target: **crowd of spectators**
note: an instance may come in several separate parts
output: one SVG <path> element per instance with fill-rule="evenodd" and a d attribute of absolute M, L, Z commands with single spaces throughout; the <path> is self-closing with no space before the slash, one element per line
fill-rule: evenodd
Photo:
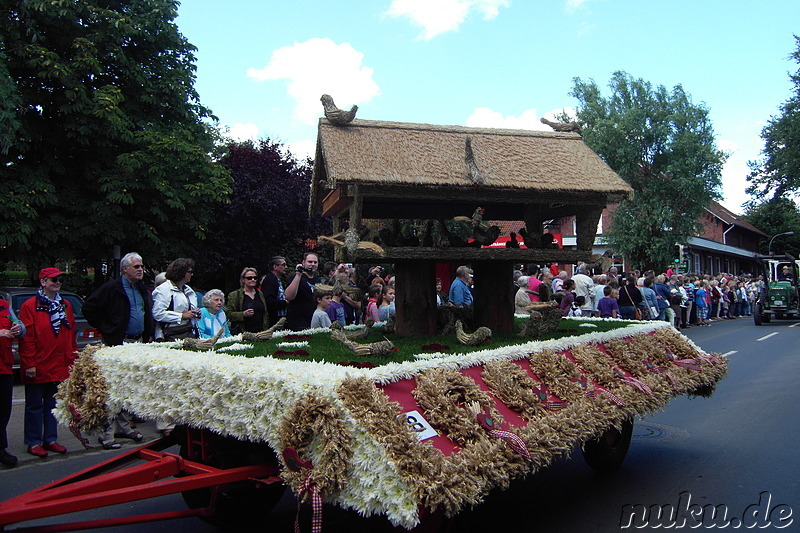
<path fill-rule="evenodd" d="M 662 273 L 657 273 L 652 270 L 619 273 L 617 267 L 611 267 L 608 272 L 596 274 L 587 272 L 584 265 L 579 265 L 571 277 L 566 270 L 543 271 L 536 265 L 520 267 L 515 273 L 516 282 L 515 309 L 517 313 L 525 313 L 523 294 L 531 291 L 532 276 L 526 275 L 529 271 L 535 272 L 537 283 L 549 282 L 555 299 L 559 302 L 563 316 L 575 316 L 577 306 L 582 316 L 615 317 L 632 320 L 661 320 L 669 322 L 679 329 L 700 325 L 709 325 L 712 321 L 733 319 L 744 316 L 751 316 L 753 305 L 764 286 L 762 275 L 720 273 L 715 275 L 703 274 L 679 274 L 669 269 Z M 616 310 L 612 303 L 604 298 L 616 300 Z"/>
<path fill-rule="evenodd" d="M 288 330 L 362 323 L 367 319 L 386 322 L 395 312 L 395 277 L 378 265 L 359 276 L 354 265 L 330 262 L 320 265 L 318 253 L 307 252 L 287 277 L 289 262 L 281 255 L 269 259 L 269 272 L 259 279 L 257 268 L 245 267 L 240 274 L 240 288 L 226 295 L 219 289 L 208 290 L 200 300 L 190 285 L 194 271 L 193 259 L 177 258 L 156 278 L 157 284 L 152 293 L 143 286 L 144 263 L 140 255 L 132 252 L 120 260 L 120 277 L 101 286 L 90 295 L 82 309 L 86 318 L 101 333 L 106 344 L 164 341 L 262 331 L 285 317 Z M 672 271 L 619 272 L 615 266 L 604 272 L 593 272 L 585 265 L 579 264 L 572 275 L 557 266 L 521 265 L 514 273 L 514 312 L 528 314 L 526 307 L 543 299 L 555 299 L 563 316 L 591 316 L 637 320 L 664 320 L 681 329 L 751 315 L 753 304 L 764 285 L 762 276 L 726 274 L 679 274 Z M 16 458 L 6 452 L 5 426 L 9 415 L 10 339 L 20 337 L 21 370 L 26 389 L 25 441 L 30 454 L 43 457 L 49 452 L 63 453 L 67 450 L 56 441 L 55 421 L 50 413 L 57 384 L 65 378 L 76 354 L 72 308 L 58 294 L 63 276 L 56 268 L 42 269 L 38 296 L 23 304 L 18 321 L 6 302 L 0 301 L 0 328 L 0 430 L 0 461 L 7 466 L 16 465 Z M 441 279 L 436 278 L 436 305 L 467 307 L 481 304 L 473 299 L 475 278 L 469 265 L 459 266 L 447 292 Z M 143 439 L 133 428 L 124 412 L 117 413 L 100 442 L 106 448 L 119 448 L 116 438 Z M 173 427 L 169 420 L 157 420 L 157 427 L 168 436 Z"/>

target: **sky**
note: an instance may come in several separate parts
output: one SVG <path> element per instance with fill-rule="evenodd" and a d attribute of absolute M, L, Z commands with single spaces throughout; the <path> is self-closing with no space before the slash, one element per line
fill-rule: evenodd
<path fill-rule="evenodd" d="M 759 134 L 792 93 L 789 77 L 799 66 L 788 57 L 795 48 L 794 34 L 800 35 L 800 1 L 796 0 L 500 0 L 230 0 L 182 0 L 176 22 L 181 33 L 197 48 L 196 88 L 202 104 L 210 108 L 230 136 L 238 140 L 266 138 L 283 143 L 297 157 L 313 156 L 322 94 L 330 94 L 341 109 L 358 104 L 358 119 L 551 131 L 538 120 L 564 110 L 575 110 L 579 101 L 570 95 L 574 79 L 594 80 L 607 97 L 611 74 L 620 70 L 658 86 L 682 86 L 695 103 L 709 108 L 718 147 L 730 155 L 723 169 L 723 206 L 741 214 L 749 162 L 759 159 L 764 143 Z"/>

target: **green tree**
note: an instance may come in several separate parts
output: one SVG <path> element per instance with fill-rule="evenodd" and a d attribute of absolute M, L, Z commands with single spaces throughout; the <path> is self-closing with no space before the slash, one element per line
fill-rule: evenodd
<path fill-rule="evenodd" d="M 0 174 L 5 189 L 0 201 L 0 251 L 5 257 L 25 258 L 31 266 L 60 259 L 100 260 L 109 257 L 113 245 L 137 250 L 150 260 L 166 259 L 190 252 L 206 234 L 214 205 L 226 201 L 230 193 L 229 172 L 214 159 L 216 148 L 211 112 L 200 104 L 194 88 L 194 48 L 179 32 L 173 21 L 177 15 L 177 1 L 167 0 L 9 0 L 0 15 Z"/>
<path fill-rule="evenodd" d="M 634 199 L 622 201 L 615 210 L 608 239 L 615 252 L 624 255 L 636 267 L 663 268 L 671 261 L 673 245 L 677 242 L 684 242 L 698 232 L 700 215 L 711 200 L 717 198 L 721 183 L 720 172 L 726 157 L 715 145 L 713 129 L 707 107 L 693 103 L 690 97 L 679 84 L 669 91 L 663 86 L 654 87 L 643 79 L 634 79 L 627 73 L 615 72 L 609 82 L 610 96 L 604 97 L 595 82 L 575 78 L 571 95 L 580 100 L 577 116 L 585 142 L 601 156 L 634 190 Z"/>
<path fill-rule="evenodd" d="M 762 198 L 772 193 L 772 197 L 776 199 L 786 194 L 800 191 L 800 67 L 795 74 L 789 76 L 794 86 L 793 93 L 787 101 L 780 106 L 780 115 L 772 117 L 762 131 L 761 136 L 765 143 L 762 153 L 763 159 L 750 162 L 752 172 L 748 177 L 749 185 L 747 192 Z M 800 37 L 794 36 L 797 49 L 789 56 L 800 65 Z"/>
<path fill-rule="evenodd" d="M 749 202 L 745 207 L 744 219 L 768 235 L 761 239 L 759 245 L 759 251 L 765 255 L 769 252 L 768 247 L 770 239 L 776 235 L 784 232 L 793 231 L 794 235 L 781 237 L 774 241 L 772 250 L 777 253 L 788 252 L 796 257 L 800 257 L 800 209 L 794 200 L 784 197 L 775 197 L 759 201 L 754 200 Z"/>
<path fill-rule="evenodd" d="M 234 181 L 231 203 L 215 207 L 214 221 L 204 245 L 202 263 L 199 269 L 204 271 L 196 282 L 206 287 L 217 287 L 228 291 L 239 287 L 239 275 L 244 266 L 256 267 L 261 274 L 266 274 L 270 256 L 281 255 L 287 257 L 292 268 L 300 261 L 301 255 L 306 249 L 305 239 L 315 240 L 319 234 L 331 234 L 331 219 L 319 216 L 309 217 L 308 210 L 312 171 L 311 160 L 298 161 L 280 144 L 267 139 L 256 142 L 230 143 L 221 162 L 231 173 Z"/>

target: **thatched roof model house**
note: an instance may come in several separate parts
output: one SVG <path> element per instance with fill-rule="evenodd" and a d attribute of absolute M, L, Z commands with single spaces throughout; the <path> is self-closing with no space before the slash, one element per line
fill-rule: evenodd
<path fill-rule="evenodd" d="M 398 278 L 412 281 L 397 287 L 397 332 L 425 333 L 435 329 L 435 308 L 427 312 L 419 306 L 434 300 L 434 263 L 471 264 L 476 276 L 476 311 L 478 322 L 502 331 L 511 329 L 511 264 L 515 262 L 576 262 L 589 260 L 600 214 L 607 204 L 631 196 L 633 191 L 576 133 L 511 130 L 360 120 L 337 126 L 322 117 L 319 126 L 309 211 L 334 218 L 334 234 L 340 245 L 341 259 L 353 262 L 393 262 Z M 418 222 L 412 236 L 382 235 L 379 248 L 361 245 L 362 234 L 357 234 L 363 219 L 413 219 Z M 575 215 L 579 243 L 576 250 L 562 250 L 547 244 L 542 226 L 546 220 Z M 499 228 L 485 224 L 486 220 L 524 220 L 526 249 L 479 247 L 496 239 Z M 457 219 L 474 229 L 475 246 L 456 241 L 442 222 Z M 350 229 L 341 233 L 346 219 Z M 413 307 L 404 312 L 404 301 Z"/>
<path fill-rule="evenodd" d="M 540 222 L 570 214 L 584 220 L 588 236 L 581 250 L 590 251 L 599 213 L 606 204 L 631 195 L 633 190 L 591 150 L 577 133 L 567 133 L 446 126 L 378 121 L 356 120 L 345 126 L 335 126 L 323 117 L 319 124 L 310 211 L 328 216 L 353 220 L 370 219 L 448 219 L 458 216 L 471 216 L 477 207 L 485 208 L 485 220 L 525 220 L 529 230 L 541 233 Z"/>

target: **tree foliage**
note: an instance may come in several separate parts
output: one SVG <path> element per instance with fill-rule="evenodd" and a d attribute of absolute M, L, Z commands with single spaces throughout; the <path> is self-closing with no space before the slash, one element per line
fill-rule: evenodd
<path fill-rule="evenodd" d="M 679 85 L 668 91 L 664 86 L 653 87 L 650 83 L 616 71 L 609 82 L 610 96 L 603 96 L 595 82 L 575 78 L 571 95 L 579 100 L 578 118 L 584 140 L 634 189 L 634 200 L 623 200 L 615 210 L 608 238 L 616 253 L 624 255 L 635 267 L 663 267 L 671 260 L 672 248 L 676 242 L 684 242 L 698 231 L 700 215 L 711 200 L 717 197 L 721 183 L 720 174 L 725 155 L 715 146 L 713 129 L 707 107 L 693 103 L 689 94 Z"/>
<path fill-rule="evenodd" d="M 762 153 L 763 159 L 749 163 L 752 171 L 748 177 L 749 185 L 747 192 L 762 198 L 772 193 L 772 197 L 776 199 L 786 194 L 800 191 L 800 67 L 790 78 L 794 86 L 793 93 L 787 101 L 780 106 L 780 115 L 772 117 L 762 131 L 761 136 L 765 143 Z M 795 36 L 796 50 L 789 56 L 800 65 L 800 37 Z"/>
<path fill-rule="evenodd" d="M 270 256 L 281 255 L 287 257 L 292 267 L 300 261 L 302 252 L 306 250 L 305 239 L 314 239 L 321 234 L 330 234 L 331 228 L 329 219 L 321 217 L 309 218 L 308 210 L 312 170 L 310 159 L 300 163 L 278 143 L 265 139 L 255 143 L 249 142 L 230 144 L 221 162 L 230 172 L 233 178 L 233 193 L 229 204 L 217 207 L 214 211 L 213 222 L 199 260 L 205 273 L 201 281 L 205 287 L 238 288 L 239 273 L 246 266 L 255 267 L 264 275 Z"/>
<path fill-rule="evenodd" d="M 759 245 L 759 251 L 766 255 L 769 251 L 768 246 L 771 238 L 781 233 L 793 231 L 795 235 L 789 236 L 782 236 L 774 241 L 772 249 L 775 253 L 788 252 L 796 257 L 800 257 L 800 209 L 794 200 L 784 197 L 775 197 L 760 201 L 751 201 L 746 206 L 744 217 L 747 221 L 767 234 L 767 236 L 761 239 Z"/>
<path fill-rule="evenodd" d="M 169 259 L 190 251 L 207 233 L 213 205 L 226 201 L 230 191 L 229 176 L 224 167 L 214 161 L 215 142 L 210 111 L 201 105 L 194 89 L 194 48 L 179 32 L 173 21 L 177 15 L 177 2 L 170 0 L 13 0 L 5 3 L 0 18 L 0 172 L 5 190 L 0 203 L 0 248 L 6 257 L 26 258 L 29 264 L 76 258 L 87 260 L 108 258 L 113 245 L 137 250 L 150 260 Z"/>

